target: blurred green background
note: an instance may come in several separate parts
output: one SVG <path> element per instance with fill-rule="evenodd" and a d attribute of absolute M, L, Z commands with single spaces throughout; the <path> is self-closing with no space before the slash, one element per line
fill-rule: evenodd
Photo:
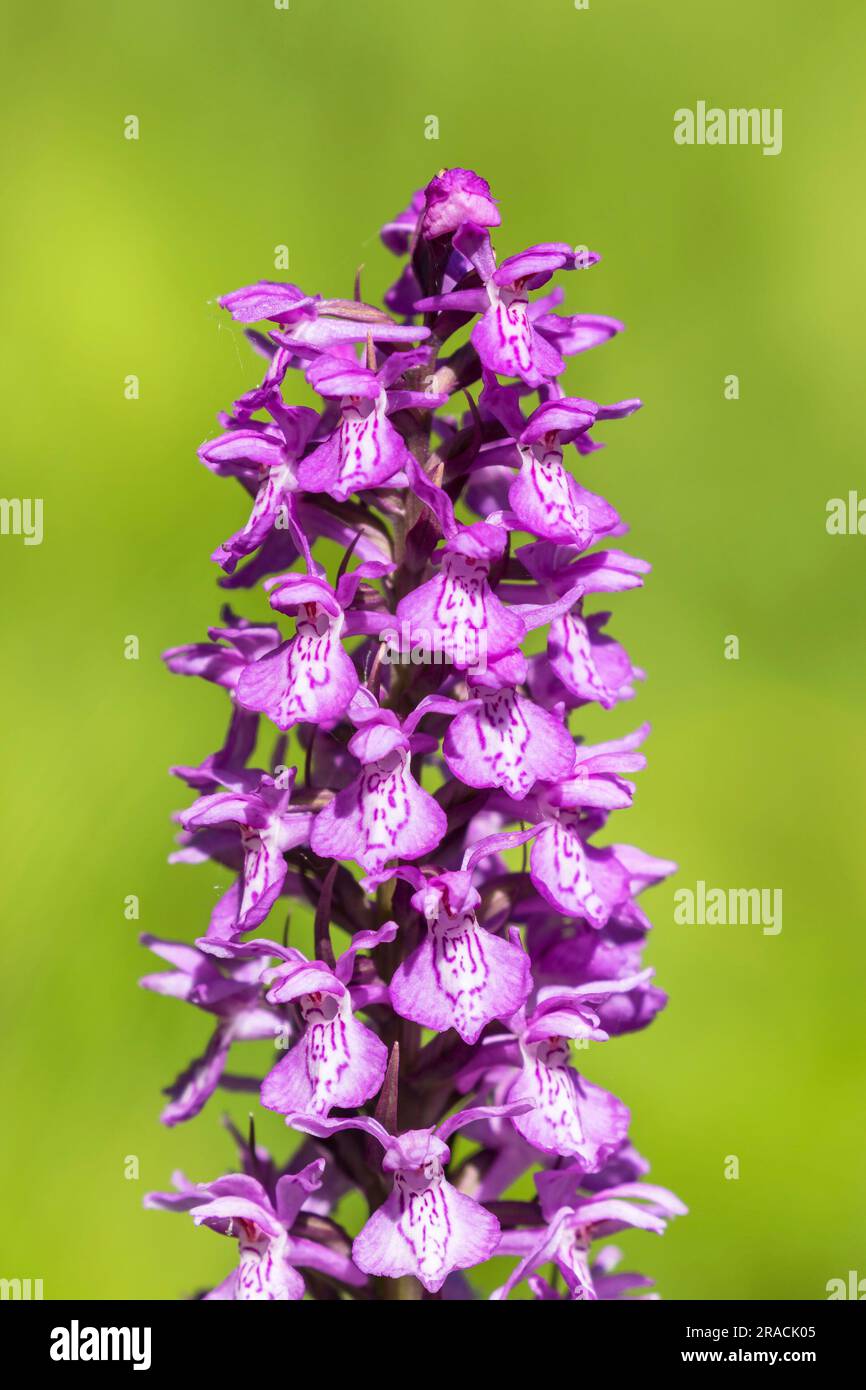
<path fill-rule="evenodd" d="M 616 599 L 613 629 L 650 676 L 636 703 L 586 722 L 591 735 L 613 737 L 647 717 L 655 726 L 636 804 L 614 833 L 680 862 L 680 876 L 645 899 L 655 926 L 648 953 L 672 1002 L 648 1032 L 591 1048 L 584 1070 L 632 1105 L 635 1142 L 692 1211 L 661 1240 L 643 1234 L 618 1241 L 668 1298 L 824 1298 L 827 1279 L 866 1270 L 863 1099 L 864 537 L 826 534 L 826 501 L 866 487 L 861 440 L 866 9 L 858 2 L 594 0 L 582 11 L 567 0 L 292 2 L 285 12 L 268 0 L 59 0 L 48 8 L 8 4 L 2 20 L 3 495 L 44 497 L 44 544 L 0 536 L 5 638 L 3 700 L 3 1136 L 0 1276 L 44 1278 L 45 1297 L 178 1297 L 227 1273 L 233 1251 L 186 1219 L 141 1211 L 141 1195 L 181 1167 L 197 1180 L 213 1177 L 233 1158 L 217 1099 L 188 1127 L 161 1129 L 159 1089 L 205 1044 L 207 1018 L 135 987 L 148 964 L 136 931 L 191 938 L 202 930 L 216 891 L 211 870 L 167 867 L 171 810 L 186 803 L 167 765 L 197 761 L 220 744 L 227 708 L 217 689 L 163 674 L 160 650 L 202 637 L 220 604 L 209 553 L 246 515 L 239 488 L 211 477 L 194 457 L 218 410 L 259 379 L 260 363 L 214 305 L 215 296 L 261 277 L 293 279 L 311 292 L 346 296 L 362 261 L 366 297 L 382 292 L 396 267 L 377 231 L 441 165 L 466 164 L 487 176 L 501 205 L 500 256 L 547 238 L 594 246 L 605 258 L 591 273 L 564 278 L 568 308 L 619 315 L 629 332 L 568 366 L 568 388 L 603 401 L 641 394 L 647 409 L 604 433 L 610 448 L 586 464 L 585 479 L 634 524 L 626 545 L 655 564 L 646 590 Z M 697 103 L 784 108 L 784 151 L 774 159 L 754 147 L 677 147 L 672 112 Z M 711 886 L 782 888 L 784 931 L 674 924 L 673 891 L 701 879 Z M 286 1131 L 264 1116 L 260 1132 L 284 1152 Z M 124 897 L 140 895 L 141 922 L 124 920 Z M 276 245 L 290 247 L 289 273 L 273 271 Z M 140 376 L 140 400 L 124 399 L 126 375 Z M 124 117 L 139 117 L 140 140 L 123 139 Z M 123 659 L 128 634 L 140 638 L 140 660 Z M 439 142 L 424 139 L 426 116 L 439 117 Z M 739 636 L 740 660 L 724 659 L 727 635 Z M 724 399 L 727 375 L 739 375 L 740 399 Z M 739 1157 L 740 1180 L 724 1179 L 727 1156 Z M 124 1177 L 127 1155 L 139 1157 L 140 1180 Z M 250 615 L 264 610 L 255 594 L 238 603 Z"/>

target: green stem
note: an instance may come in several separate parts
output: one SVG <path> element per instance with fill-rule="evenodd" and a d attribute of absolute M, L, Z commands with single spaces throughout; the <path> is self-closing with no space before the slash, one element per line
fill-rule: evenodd
<path fill-rule="evenodd" d="M 385 1301 L 421 1301 L 423 1297 L 422 1286 L 414 1276 L 406 1275 L 395 1279 L 383 1278 L 378 1281 L 381 1289 L 380 1298 Z"/>

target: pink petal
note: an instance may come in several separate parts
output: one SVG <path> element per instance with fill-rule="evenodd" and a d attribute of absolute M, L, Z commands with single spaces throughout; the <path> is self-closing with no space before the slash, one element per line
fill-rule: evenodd
<path fill-rule="evenodd" d="M 238 682 L 237 699 L 245 708 L 263 712 L 282 730 L 287 731 L 299 722 L 334 723 L 342 716 L 358 686 L 358 676 L 334 626 L 328 623 L 322 633 L 318 632 L 319 623 L 299 619 L 295 636 L 272 652 L 245 667 Z"/>
<path fill-rule="evenodd" d="M 332 435 L 299 465 L 298 477 L 300 488 L 313 492 L 326 492 L 339 501 L 344 501 L 352 492 L 377 486 L 387 481 L 406 464 L 407 450 L 404 441 L 385 416 L 382 408 L 359 408 L 345 411 L 342 422 Z"/>
<path fill-rule="evenodd" d="M 442 1180 L 419 1192 L 395 1190 L 382 1207 L 375 1212 L 354 1241 L 353 1256 L 356 1264 L 367 1273 L 394 1278 L 409 1274 L 415 1275 L 429 1292 L 437 1292 L 453 1270 L 469 1268 L 489 1258 L 498 1243 L 500 1227 L 495 1217 L 470 1198 L 458 1192 L 446 1180 Z"/>
<path fill-rule="evenodd" d="M 563 360 L 551 343 L 536 333 L 528 316 L 528 306 L 524 300 L 516 299 L 509 304 L 500 298 L 488 310 L 473 330 L 471 339 L 485 368 L 508 377 L 519 377 L 531 386 L 539 386 L 563 370 Z"/>
<path fill-rule="evenodd" d="M 530 870 L 533 883 L 545 900 L 565 913 L 585 917 L 595 928 L 604 926 L 610 915 L 610 907 L 596 891 L 591 875 L 585 847 L 578 833 L 564 820 L 548 823 L 536 838 L 530 857 Z"/>
<path fill-rule="evenodd" d="M 512 1119 L 517 1131 L 531 1144 L 543 1152 L 578 1159 L 588 1172 L 599 1170 L 627 1136 L 630 1119 L 628 1108 L 613 1095 L 586 1081 L 568 1064 L 568 1045 L 551 1040 L 525 1049 L 524 1069 L 508 1092 L 509 1099 L 525 1098 L 535 1102 L 535 1108 Z"/>
<path fill-rule="evenodd" d="M 310 842 L 314 852 L 325 857 L 355 860 L 367 871 L 378 871 L 391 859 L 414 859 L 430 852 L 438 846 L 447 829 L 447 818 L 439 805 L 412 777 L 405 754 L 395 753 L 383 763 L 370 765 L 326 807 L 318 814 L 313 825 Z"/>
<path fill-rule="evenodd" d="M 518 648 L 525 634 L 525 626 L 518 615 L 510 613 L 491 591 L 488 581 L 489 562 L 481 558 L 455 553 L 444 556 L 441 572 L 399 602 L 396 616 L 400 622 L 409 621 L 412 644 L 426 642 L 433 653 L 442 653 L 458 668 L 466 669 L 500 657 Z"/>
<path fill-rule="evenodd" d="M 266 1076 L 261 1086 L 261 1102 L 267 1108 L 286 1115 L 296 1112 L 326 1117 L 333 1107 L 348 1108 L 360 1106 L 380 1089 L 387 1068 L 388 1050 L 372 1031 L 357 1021 L 348 1008 L 336 1008 L 331 1020 L 309 1021 L 302 1038 Z M 336 1006 L 337 1001 L 326 995 L 325 1000 Z"/>
<path fill-rule="evenodd" d="M 513 690 L 508 688 L 484 695 L 479 708 L 474 706 L 458 714 L 448 730 L 443 745 L 443 754 L 450 770 L 464 783 L 473 787 L 502 787 L 513 799 L 521 800 L 527 795 L 537 780 L 556 781 L 570 776 L 574 762 L 575 744 L 567 729 L 553 716 Z"/>
<path fill-rule="evenodd" d="M 245 854 L 243 877 L 243 887 L 236 928 L 240 932 L 249 931 L 263 922 L 280 893 L 287 873 L 287 865 L 282 851 L 267 832 L 261 835 L 252 830 L 242 829 L 241 836 Z"/>
<path fill-rule="evenodd" d="M 528 958 L 519 945 L 496 936 L 480 927 L 472 912 L 449 918 L 444 911 L 429 929 L 426 940 L 397 969 L 390 983 L 391 1002 L 397 1014 L 440 1032 L 453 1027 L 465 1042 L 473 1044 L 489 1021 L 508 1018 L 525 1003 L 531 988 Z"/>
<path fill-rule="evenodd" d="M 288 1264 L 282 1252 L 280 1242 L 269 1241 L 242 1246 L 236 1279 L 234 1298 L 240 1301 L 297 1301 L 303 1298 L 305 1286 L 302 1276 Z"/>
<path fill-rule="evenodd" d="M 534 452 L 524 451 L 520 473 L 509 489 L 509 504 L 525 528 L 543 540 L 586 548 L 620 525 L 620 519 L 613 507 L 603 499 L 578 485 L 562 464 L 558 450 L 540 460 Z"/>

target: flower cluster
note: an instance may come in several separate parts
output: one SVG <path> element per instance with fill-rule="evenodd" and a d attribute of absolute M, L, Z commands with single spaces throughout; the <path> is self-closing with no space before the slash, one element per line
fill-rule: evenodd
<path fill-rule="evenodd" d="M 234 478 L 251 501 L 248 520 L 213 552 L 224 590 L 265 589 L 274 620 L 255 623 L 227 608 L 205 641 L 166 652 L 170 671 L 207 679 L 227 691 L 230 719 L 223 746 L 197 766 L 173 769 L 195 797 L 181 813 L 177 862 L 217 861 L 233 878 L 194 945 L 143 938 L 170 966 L 142 983 L 212 1014 L 215 1029 L 205 1050 L 168 1089 L 167 1125 L 195 1117 L 218 1087 L 252 1089 L 302 1137 L 286 1172 L 251 1138 L 237 1136 L 241 1171 L 147 1199 L 238 1241 L 238 1265 L 207 1299 L 478 1297 L 470 1271 L 495 1255 L 512 1257 L 497 1299 L 523 1283 L 537 1299 L 650 1297 L 643 1276 L 615 1272 L 619 1251 L 592 1243 L 630 1226 L 658 1233 L 684 1207 L 666 1190 L 641 1181 L 648 1165 L 630 1144 L 628 1107 L 577 1069 L 573 1052 L 647 1025 L 667 1001 L 641 958 L 649 924 L 638 895 L 676 866 L 606 836 L 609 814 L 630 806 L 648 727 L 593 746 L 571 733 L 572 712 L 592 702 L 607 709 L 632 697 L 641 673 L 586 600 L 640 586 L 650 566 L 614 546 L 626 528 L 613 506 L 578 482 L 567 461 L 600 450 L 596 422 L 632 415 L 639 399 L 606 404 L 565 394 L 559 380 L 568 360 L 622 330 L 612 318 L 558 312 L 564 296 L 553 275 L 591 267 L 596 254 L 547 241 L 497 261 L 490 235 L 501 219 L 486 181 L 466 169 L 443 170 L 381 233 L 404 266 L 379 310 L 361 299 L 328 299 L 265 280 L 219 300 L 267 363 L 262 382 L 233 403 L 199 457 L 215 475 Z M 279 1058 L 262 1079 L 227 1072 L 236 1043 L 272 1038 Z M 266 923 L 285 916 L 284 900 L 309 905 L 315 920 L 307 953 Z M 335 1216 L 349 1192 L 362 1193 L 369 1215 L 352 1239 Z M 320 406 L 286 404 L 288 375 L 301 373 Z M 269 756 L 256 755 L 263 715 L 279 730 Z M 531 1172 L 536 1195 L 516 1201 L 511 1188 Z"/>

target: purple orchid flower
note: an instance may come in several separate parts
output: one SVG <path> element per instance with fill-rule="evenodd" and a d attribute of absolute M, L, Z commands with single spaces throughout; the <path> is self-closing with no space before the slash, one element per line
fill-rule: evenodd
<path fill-rule="evenodd" d="M 397 933 L 396 923 L 387 923 L 376 932 L 359 932 L 333 969 L 321 960 L 309 962 L 300 952 L 273 950 L 286 958 L 287 964 L 271 972 L 271 984 L 266 998 L 272 1005 L 295 1004 L 303 1029 L 300 1040 L 266 1076 L 261 1087 L 261 1103 L 267 1108 L 286 1115 L 294 1112 L 326 1117 L 333 1107 L 346 1108 L 359 1107 L 379 1091 L 387 1069 L 388 1051 L 377 1035 L 354 1018 L 351 984 L 355 952 L 393 940 Z M 360 994 L 369 1001 L 371 994 L 369 985 Z"/>
<path fill-rule="evenodd" d="M 606 709 L 635 696 L 634 682 L 643 678 L 644 673 L 632 664 L 623 647 L 604 633 L 603 629 L 611 615 L 602 611 L 584 619 L 579 602 L 572 611 L 556 619 L 550 629 L 548 654 L 551 672 L 573 699 L 579 703 L 596 702 Z"/>
<path fill-rule="evenodd" d="M 360 302 L 309 296 L 295 285 L 287 282 L 260 281 L 255 284 L 224 295 L 217 301 L 238 323 L 251 324 L 266 320 L 280 326 L 287 341 L 311 345 L 318 351 L 328 351 L 344 343 L 364 342 L 370 337 L 379 342 L 403 343 L 417 341 L 428 336 L 429 330 L 396 324 L 383 311 Z"/>
<path fill-rule="evenodd" d="M 588 702 L 598 702 L 605 709 L 634 696 L 633 682 L 644 677 L 643 671 L 633 666 L 625 650 L 602 630 L 611 615 L 600 612 L 584 618 L 583 601 L 587 595 L 603 592 L 620 592 L 641 585 L 649 567 L 646 563 L 612 549 L 581 556 L 579 547 L 542 542 L 522 547 L 516 554 L 520 564 L 535 580 L 529 591 L 550 601 L 559 596 L 562 607 L 551 616 L 546 659 L 534 656 L 530 661 L 529 686 L 535 700 L 549 708 L 559 703 L 570 709 Z M 528 586 L 505 584 L 500 589 L 507 596 L 522 594 Z M 571 594 L 574 601 L 566 606 L 561 600 Z"/>
<path fill-rule="evenodd" d="M 228 573 L 232 573 L 239 561 L 260 547 L 274 528 L 279 526 L 295 535 L 303 535 L 302 521 L 296 506 L 298 462 L 317 424 L 318 418 L 315 412 L 304 406 L 292 409 L 284 408 L 275 411 L 280 431 L 260 432 L 253 428 L 233 430 L 201 448 L 199 454 L 207 464 L 219 462 L 223 473 L 232 472 L 250 489 L 256 488 L 252 509 L 245 525 L 218 548 L 211 557 Z M 256 473 L 251 472 L 250 464 L 256 465 Z"/>
<path fill-rule="evenodd" d="M 488 664 L 516 655 L 526 634 L 570 609 L 580 594 L 580 584 L 550 603 L 517 603 L 506 606 L 490 584 L 490 568 L 503 557 L 508 542 L 505 527 L 483 522 L 462 526 L 453 522 L 453 512 L 443 512 L 447 529 L 443 547 L 438 556 L 439 573 L 397 603 L 396 617 L 407 629 L 411 643 L 427 648 L 459 669 L 474 668 L 473 675 L 485 670 Z M 431 507 L 438 506 L 438 498 L 430 498 Z"/>
<path fill-rule="evenodd" d="M 266 713 L 276 726 L 285 731 L 300 723 L 333 725 L 345 714 L 360 684 L 357 671 L 341 640 L 343 636 L 376 629 L 388 621 L 386 614 L 378 618 L 374 613 L 347 613 L 362 579 L 388 574 L 395 566 L 385 562 L 366 561 L 350 575 L 342 575 L 335 591 L 326 581 L 313 575 L 288 575 L 266 581 L 272 608 L 297 617 L 296 635 L 244 668 L 237 682 L 237 701 L 245 708 Z"/>
<path fill-rule="evenodd" d="M 540 1152 L 576 1158 L 587 1172 L 600 1168 L 627 1137 L 630 1111 L 617 1097 L 584 1079 L 571 1065 L 568 1039 L 605 1041 L 607 1037 L 593 1005 L 614 993 L 628 991 L 645 976 L 629 980 L 598 982 L 571 989 L 540 990 L 538 1006 L 529 1016 L 518 1016 L 510 1022 L 519 1039 L 522 1064 L 506 1094 L 509 1101 L 529 1099 L 535 1108 L 513 1122 L 519 1133 Z"/>
<path fill-rule="evenodd" d="M 163 653 L 163 660 L 171 673 L 204 678 L 236 694 L 239 678 L 246 665 L 274 648 L 281 641 L 277 626 L 255 624 L 236 617 L 228 607 L 223 612 L 223 626 L 208 628 L 209 641 L 173 648 Z"/>
<path fill-rule="evenodd" d="M 262 965 L 241 960 L 222 965 L 195 946 L 160 939 L 144 933 L 140 942 L 175 968 L 145 976 L 140 981 L 141 986 L 156 993 L 186 1001 L 215 1016 L 217 1022 L 215 1031 L 204 1054 L 192 1062 L 166 1091 L 171 1100 L 160 1118 L 168 1127 L 190 1119 L 199 1113 L 222 1079 L 233 1042 L 273 1038 L 283 1025 L 282 1012 L 265 1002 L 259 980 Z"/>
<path fill-rule="evenodd" d="M 567 778 L 575 764 L 575 744 L 565 725 L 548 711 L 536 705 L 518 689 L 526 681 L 527 663 L 519 652 L 491 662 L 483 672 L 469 676 L 468 684 L 475 697 L 460 705 L 443 742 L 443 756 L 450 771 L 466 785 L 478 788 L 499 786 L 517 801 L 525 798 L 537 782 L 557 782 Z"/>
<path fill-rule="evenodd" d="M 444 169 L 432 179 L 425 191 L 420 230 L 422 236 L 431 239 L 452 234 L 468 223 L 483 227 L 499 226 L 501 218 L 487 182 L 473 171 L 459 168 Z"/>
<path fill-rule="evenodd" d="M 305 1116 L 289 1116 L 289 1124 L 323 1138 L 348 1129 L 361 1129 L 381 1144 L 384 1151 L 383 1172 L 393 1176 L 393 1190 L 387 1200 L 371 1217 L 354 1241 L 352 1253 L 356 1266 L 367 1273 L 392 1278 L 413 1274 L 430 1293 L 437 1293 L 450 1273 L 476 1265 L 490 1256 L 500 1240 L 499 1221 L 480 1204 L 454 1189 L 444 1174 L 451 1153 L 446 1141 L 457 1128 L 494 1114 L 520 1114 L 527 1106 L 520 1104 L 503 1107 L 480 1106 L 456 1113 L 434 1128 L 408 1131 L 393 1137 L 377 1120 L 364 1117 L 344 1120 L 313 1120 Z"/>
<path fill-rule="evenodd" d="M 240 886 L 232 887 L 218 906 L 208 936 L 219 940 L 252 930 L 263 922 L 280 893 L 287 873 L 285 852 L 308 842 L 312 820 L 311 812 L 290 805 L 295 769 L 290 769 L 283 787 L 267 774 L 250 772 L 239 774 L 222 773 L 219 778 L 226 791 L 201 797 L 185 812 L 179 814 L 180 823 L 188 834 L 231 826 L 239 835 L 244 858 Z M 226 933 L 226 912 L 229 920 Z"/>
<path fill-rule="evenodd" d="M 588 486 L 582 461 L 598 454 L 604 421 L 629 417 L 642 404 L 634 397 L 606 405 L 565 391 L 560 376 L 567 357 L 593 349 L 623 331 L 617 318 L 564 312 L 555 272 L 589 267 L 599 257 L 563 242 L 540 242 L 497 263 L 489 234 L 502 220 L 488 183 L 472 169 L 441 169 L 380 232 L 384 247 L 402 260 L 382 308 L 363 301 L 358 271 L 353 299 L 326 298 L 285 282 L 259 281 L 219 300 L 266 366 L 218 418 L 220 432 L 198 451 L 209 472 L 240 483 L 247 514 L 214 553 L 220 590 L 263 591 L 291 630 L 226 611 L 205 640 L 166 652 L 168 670 L 218 684 L 228 695 L 228 728 L 219 750 L 173 770 L 194 792 L 172 861 L 216 864 L 234 877 L 192 945 L 142 938 L 172 968 L 141 983 L 211 1014 L 212 1040 L 168 1090 L 167 1125 L 194 1117 L 216 1089 L 247 1092 L 303 1139 L 278 1163 L 254 1139 L 238 1142 L 241 1172 L 147 1199 L 239 1241 L 239 1265 L 206 1299 L 477 1299 L 476 1268 L 494 1256 L 510 1258 L 497 1300 L 525 1281 L 539 1300 L 655 1298 L 643 1276 L 617 1270 L 618 1251 L 591 1245 L 626 1226 L 657 1232 L 680 1207 L 671 1195 L 641 1181 L 649 1167 L 629 1142 L 630 1108 L 574 1060 L 573 1051 L 647 1028 L 668 1001 L 645 958 L 652 938 L 643 894 L 676 867 L 606 833 L 611 814 L 631 807 L 648 726 L 589 745 L 577 725 L 585 704 L 608 709 L 633 696 L 641 673 L 588 600 L 641 587 L 650 565 L 613 546 L 628 530 L 616 507 Z M 273 1039 L 277 1052 L 244 1076 L 227 1071 L 234 1042 Z M 333 1213 L 347 1211 L 368 1210 L 348 1235 Z M 533 1177 L 538 1197 L 516 1201 L 513 1185 Z M 258 751 L 270 723 L 277 732 L 269 760 Z M 454 1160 L 448 1141 L 463 1130 Z"/>
<path fill-rule="evenodd" d="M 490 564 L 504 554 L 507 536 L 503 529 L 481 523 L 459 529 L 443 546 L 440 573 L 399 602 L 396 617 L 402 622 L 408 622 L 412 641 L 432 640 L 437 650 L 447 653 L 455 665 L 465 668 L 508 655 L 517 650 L 526 632 L 526 627 L 519 615 L 510 613 L 492 591 L 489 582 Z"/>
<path fill-rule="evenodd" d="M 571 776 L 544 788 L 535 799 L 540 819 L 535 828 L 535 838 L 530 857 L 530 875 L 539 895 L 554 908 L 585 920 L 595 927 L 603 927 L 619 905 L 630 897 L 628 873 L 613 849 L 590 846 L 588 838 L 598 824 L 584 815 L 588 807 L 605 813 L 631 805 L 635 785 L 621 774 L 644 768 L 646 759 L 637 749 L 650 730 L 645 726 L 625 738 L 594 747 L 576 748 Z"/>
<path fill-rule="evenodd" d="M 595 848 L 587 843 L 580 815 L 572 810 L 555 808 L 548 803 L 549 815 L 542 824 L 530 854 L 530 872 L 533 884 L 541 897 L 560 911 L 583 918 L 596 928 L 604 926 L 616 909 L 628 896 L 627 874 L 611 848 Z"/>
<path fill-rule="evenodd" d="M 343 502 L 351 493 L 380 486 L 411 464 L 411 456 L 403 439 L 388 418 L 389 412 L 417 406 L 430 407 L 445 402 L 438 395 L 409 389 L 390 389 L 408 369 L 419 366 L 426 358 L 425 354 L 393 353 L 377 372 L 341 357 L 321 356 L 314 361 L 307 373 L 309 384 L 325 398 L 340 401 L 340 417 L 335 427 L 325 440 L 303 459 L 298 470 L 298 486 L 311 493 L 325 492 Z"/>
<path fill-rule="evenodd" d="M 520 529 L 530 531 L 546 542 L 574 545 L 578 550 L 584 550 L 608 534 L 617 534 L 623 527 L 614 509 L 603 499 L 581 487 L 565 468 L 562 455 L 563 444 L 577 440 L 598 420 L 627 417 L 640 407 L 640 401 L 624 401 L 611 406 L 601 406 L 583 399 L 563 398 L 544 403 L 532 414 L 520 436 L 521 470 L 508 493 L 509 503 Z"/>
<path fill-rule="evenodd" d="M 305 1267 L 355 1288 L 366 1282 L 351 1260 L 319 1242 L 293 1232 L 300 1215 L 320 1186 L 326 1161 L 317 1158 L 296 1174 L 285 1175 L 277 1181 L 273 1201 L 260 1181 L 248 1175 L 233 1174 L 196 1187 L 178 1174 L 178 1193 L 151 1193 L 144 1199 L 147 1208 L 190 1212 L 195 1223 L 238 1241 L 238 1266 L 215 1288 L 203 1296 L 207 1300 L 270 1301 L 299 1301 L 307 1288 L 297 1266 Z"/>
<path fill-rule="evenodd" d="M 416 310 L 427 312 L 453 309 L 483 313 L 472 332 L 472 343 L 484 368 L 507 377 L 518 377 L 531 387 L 543 386 L 564 370 L 564 360 L 551 341 L 536 330 L 529 312 L 529 292 L 547 283 L 556 270 L 589 267 L 600 259 L 596 253 L 575 249 L 564 243 L 540 243 L 506 259 L 497 268 L 488 233 L 481 227 L 467 221 L 454 236 L 454 246 L 470 264 L 483 286 L 482 290 L 460 289 L 418 300 Z"/>
<path fill-rule="evenodd" d="M 310 842 L 314 852 L 326 858 L 351 858 L 371 873 L 382 869 L 392 859 L 415 859 L 433 850 L 445 833 L 447 819 L 438 802 L 420 787 L 411 772 L 410 755 L 415 749 L 428 747 L 427 737 L 413 732 L 418 718 L 411 716 L 402 724 L 391 710 L 380 709 L 371 696 L 366 702 L 357 701 L 351 715 L 359 727 L 348 743 L 348 749 L 361 765 L 361 772 L 315 817 Z"/>
<path fill-rule="evenodd" d="M 208 628 L 209 641 L 170 649 L 163 653 L 163 659 L 168 669 L 175 674 L 199 677 L 229 690 L 234 703 L 230 725 L 223 746 L 197 767 L 177 766 L 172 771 L 197 790 L 212 792 L 219 786 L 218 769 L 238 771 L 244 768 L 255 747 L 259 721 L 258 715 L 241 707 L 237 701 L 238 680 L 246 665 L 274 648 L 281 641 L 277 626 L 254 624 L 236 617 L 227 606 L 223 610 L 223 626 Z"/>
<path fill-rule="evenodd" d="M 571 1064 L 569 1040 L 607 1040 L 597 1009 L 612 993 L 626 992 L 648 976 L 641 974 L 632 980 L 600 981 L 586 986 L 540 989 L 534 1009 L 521 1008 L 509 1021 L 510 1034 L 484 1037 L 476 1055 L 457 1073 L 460 1091 L 490 1091 L 496 1100 L 511 1104 L 526 1100 L 532 1108 L 512 1121 L 518 1136 L 540 1156 L 569 1158 L 585 1173 L 598 1172 L 622 1146 L 628 1135 L 630 1112 L 621 1100 L 581 1076 Z"/>
<path fill-rule="evenodd" d="M 428 877 L 407 865 L 396 872 L 416 889 L 410 903 L 425 920 L 428 929 L 423 941 L 398 967 L 390 981 L 390 1002 L 399 1016 L 441 1033 L 452 1027 L 467 1044 L 474 1044 L 489 1022 L 508 1018 L 524 1004 L 532 988 L 529 961 L 516 930 L 505 939 L 481 926 L 476 915 L 481 896 L 472 885 L 472 871 L 448 872 Z"/>
<path fill-rule="evenodd" d="M 631 1227 L 662 1235 L 669 1219 L 687 1213 L 687 1208 L 666 1189 L 643 1183 L 623 1183 L 588 1196 L 579 1196 L 580 1174 L 570 1169 L 537 1174 L 536 1181 L 546 1226 L 504 1234 L 497 1254 L 519 1254 L 521 1258 L 508 1280 L 491 1297 L 502 1301 L 519 1283 L 545 1264 L 553 1262 L 562 1275 L 572 1301 L 596 1301 L 602 1296 L 597 1287 L 588 1254 L 592 1241 Z"/>

